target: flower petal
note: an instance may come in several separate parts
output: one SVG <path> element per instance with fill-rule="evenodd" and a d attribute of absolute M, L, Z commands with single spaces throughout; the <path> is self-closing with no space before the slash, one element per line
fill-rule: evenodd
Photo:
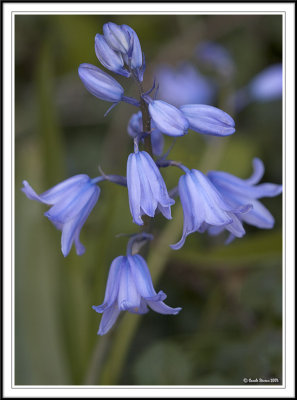
<path fill-rule="evenodd" d="M 121 274 L 119 280 L 118 302 L 118 306 L 120 310 L 126 310 L 130 311 L 132 309 L 137 310 L 140 306 L 140 302 L 141 298 L 134 281 L 129 262 L 127 257 L 123 257 L 123 261 L 121 267 Z"/>
<path fill-rule="evenodd" d="M 88 202 L 85 206 L 86 207 L 81 210 L 80 214 L 68 221 L 64 224 L 62 229 L 61 244 L 62 252 L 65 257 L 68 255 L 72 246 L 74 239 L 79 236 L 79 233 L 88 216 L 97 202 L 100 192 L 100 188 L 94 185 L 94 191 Z"/>
<path fill-rule="evenodd" d="M 252 185 L 257 184 L 262 178 L 264 174 L 265 169 L 264 164 L 261 159 L 257 158 L 254 158 L 253 161 L 253 172 L 250 178 L 244 180 L 247 184 Z"/>
<path fill-rule="evenodd" d="M 282 186 L 280 185 L 269 183 L 265 183 L 253 186 L 248 182 L 231 174 L 221 171 L 209 171 L 208 176 L 211 181 L 220 191 L 224 191 L 224 192 L 227 197 L 227 191 L 232 197 L 241 198 L 246 197 L 247 199 L 267 197 L 274 197 L 282 192 Z M 258 170 L 256 175 L 251 177 L 253 181 L 258 175 L 262 171 Z"/>
<path fill-rule="evenodd" d="M 128 256 L 128 261 L 130 265 L 131 271 L 137 290 L 142 297 L 149 297 L 156 296 L 156 292 L 154 289 L 151 277 L 150 272 L 144 259 L 139 255 L 137 254 L 132 256 Z"/>
<path fill-rule="evenodd" d="M 80 231 L 78 230 L 76 230 L 74 236 L 74 241 L 77 255 L 79 255 L 79 256 L 84 254 L 86 249 L 85 250 L 85 246 L 81 243 L 79 238 L 80 234 Z"/>
<path fill-rule="evenodd" d="M 109 306 L 113 304 L 117 299 L 119 287 L 119 276 L 121 276 L 121 272 L 123 264 L 126 263 L 126 257 L 122 256 L 119 256 L 114 259 L 111 264 L 108 276 L 104 300 L 104 304 L 106 304 Z"/>
<path fill-rule="evenodd" d="M 94 192 L 101 191 L 97 186 L 90 183 L 87 183 L 82 186 L 77 186 L 73 192 L 61 201 L 58 202 L 49 209 L 44 215 L 51 220 L 60 223 L 65 223 L 77 215 L 81 213 L 83 209 L 87 206 Z"/>
<path fill-rule="evenodd" d="M 143 222 L 141 218 L 141 210 L 140 206 L 141 192 L 140 181 L 138 173 L 138 169 L 136 157 L 135 153 L 131 153 L 128 158 L 127 167 L 127 182 L 129 201 L 130 210 L 133 218 L 133 222 L 139 225 L 143 225 Z"/>
<path fill-rule="evenodd" d="M 183 246 L 187 236 L 191 233 L 195 232 L 199 226 L 199 222 L 196 214 L 192 196 L 190 193 L 187 183 L 188 178 L 187 177 L 188 174 L 180 176 L 178 187 L 180 199 L 182 204 L 184 220 L 183 225 L 183 232 L 182 237 L 178 243 L 169 246 L 173 249 L 178 250 Z"/>
<path fill-rule="evenodd" d="M 136 153 L 137 165 L 138 171 L 141 189 L 141 208 L 145 214 L 151 217 L 154 217 L 157 206 L 157 202 L 155 194 L 151 189 L 150 180 L 149 174 L 151 173 L 151 165 L 147 166 L 143 157 L 143 152 Z"/>
<path fill-rule="evenodd" d="M 245 229 L 243 228 L 241 220 L 234 214 L 232 214 L 232 223 L 229 224 L 225 226 L 225 229 L 229 231 L 230 233 L 236 237 L 243 237 L 245 234 Z"/>
<path fill-rule="evenodd" d="M 216 189 L 203 173 L 196 170 L 192 170 L 190 176 L 196 186 L 196 191 L 197 195 L 196 202 L 196 212 L 199 213 L 199 209 L 202 214 L 201 219 L 202 220 L 199 225 L 204 221 L 212 225 L 224 225 L 232 222 L 232 218 L 230 216 L 226 211 L 232 210 L 232 208 L 224 202 L 222 198 Z"/>
<path fill-rule="evenodd" d="M 116 321 L 120 313 L 120 311 L 116 303 L 104 311 L 101 320 L 98 332 L 98 335 L 103 335 L 107 333 L 112 327 Z"/>
<path fill-rule="evenodd" d="M 26 195 L 29 199 L 36 200 L 43 203 L 52 205 L 64 198 L 70 196 L 73 190 L 76 190 L 77 186 L 82 185 L 89 181 L 90 178 L 87 175 L 81 174 L 80 175 L 76 175 L 56 185 L 52 188 L 39 195 L 34 191 L 27 181 L 24 180 L 23 182 L 24 188 L 23 186 L 22 190 Z"/>
<path fill-rule="evenodd" d="M 274 218 L 267 208 L 258 201 L 257 200 L 253 200 L 252 202 L 253 208 L 250 212 L 246 214 L 242 214 L 240 217 L 241 220 L 249 224 L 257 227 L 263 229 L 271 229 L 274 225 Z"/>
<path fill-rule="evenodd" d="M 167 207 L 175 204 L 175 201 L 169 197 L 167 190 L 166 185 L 162 176 L 159 170 L 154 161 L 148 153 L 142 150 L 141 155 L 141 160 L 144 166 L 146 175 L 153 194 L 156 199 L 163 207 Z"/>
<path fill-rule="evenodd" d="M 161 301 L 157 302 L 151 301 L 147 301 L 147 303 L 152 310 L 158 313 L 163 314 L 171 314 L 175 315 L 179 313 L 179 312 L 183 309 L 179 307 L 177 308 L 172 308 L 168 306 L 163 302 Z"/>

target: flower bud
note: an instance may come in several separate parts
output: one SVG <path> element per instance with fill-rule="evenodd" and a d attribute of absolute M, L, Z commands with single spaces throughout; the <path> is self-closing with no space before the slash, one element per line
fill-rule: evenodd
<path fill-rule="evenodd" d="M 170 104 L 160 100 L 153 100 L 149 105 L 149 112 L 153 121 L 155 125 L 161 132 L 170 136 L 181 136 L 186 134 L 189 127 L 189 123 L 180 110 Z"/>
<path fill-rule="evenodd" d="M 128 53 L 128 52 L 130 48 L 130 36 L 128 32 L 120 26 L 114 23 L 110 22 L 107 23 L 103 25 L 103 29 L 104 37 L 109 46 L 115 51 L 117 51 L 123 53 Z"/>
<path fill-rule="evenodd" d="M 180 107 L 180 109 L 183 114 L 188 121 L 191 129 L 199 133 L 217 136 L 225 136 L 233 134 L 235 131 L 235 123 L 231 116 L 230 116 L 225 112 L 215 107 L 207 105 L 199 104 L 188 104 Z"/>
<path fill-rule="evenodd" d="M 127 130 L 129 135 L 134 138 L 136 137 L 143 132 L 143 128 L 142 115 L 141 111 L 137 111 L 139 112 L 133 114 L 130 119 L 128 123 Z"/>
<path fill-rule="evenodd" d="M 132 69 L 136 69 L 141 67 L 143 63 L 142 55 L 142 51 L 139 39 L 136 33 L 132 28 L 127 25 L 122 25 L 122 29 L 126 32 L 126 34 L 130 36 L 130 45 L 132 50 L 131 53 L 131 67 Z"/>
<path fill-rule="evenodd" d="M 130 73 L 124 68 L 124 62 L 122 57 L 120 53 L 114 51 L 108 44 L 105 39 L 103 35 L 96 34 L 95 39 L 95 49 L 96 55 L 101 64 L 105 67 L 111 71 L 126 77 L 130 77 Z"/>
<path fill-rule="evenodd" d="M 100 99 L 111 102 L 117 102 L 121 101 L 124 91 L 123 87 L 113 78 L 95 66 L 85 63 L 79 66 L 78 71 L 81 80 L 88 91 L 95 96 Z"/>

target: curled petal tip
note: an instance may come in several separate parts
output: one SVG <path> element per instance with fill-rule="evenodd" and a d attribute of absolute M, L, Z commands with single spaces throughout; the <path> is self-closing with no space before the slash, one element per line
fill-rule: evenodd
<path fill-rule="evenodd" d="M 173 315 L 177 315 L 182 309 L 181 307 L 178 307 L 173 309 L 174 310 Z"/>

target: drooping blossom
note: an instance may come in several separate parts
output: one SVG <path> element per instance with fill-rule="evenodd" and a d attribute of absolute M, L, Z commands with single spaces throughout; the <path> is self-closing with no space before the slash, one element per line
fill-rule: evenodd
<path fill-rule="evenodd" d="M 27 181 L 23 181 L 23 186 L 22 190 L 29 199 L 38 201 L 52 206 L 44 215 L 53 223 L 56 228 L 62 231 L 61 244 L 62 253 L 66 257 L 70 252 L 73 242 L 75 243 L 76 251 L 78 255 L 82 255 L 85 251 L 85 247 L 80 242 L 79 237 L 81 229 L 96 203 L 99 197 L 100 189 L 87 175 L 81 174 L 72 177 L 60 183 L 43 193 L 39 195 L 34 191 Z"/>

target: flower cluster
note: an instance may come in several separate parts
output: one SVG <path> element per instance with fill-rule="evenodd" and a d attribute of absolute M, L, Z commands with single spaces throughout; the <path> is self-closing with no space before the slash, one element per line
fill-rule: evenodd
<path fill-rule="evenodd" d="M 261 160 L 254 158 L 254 172 L 250 178 L 244 180 L 225 172 L 211 171 L 205 174 L 198 170 L 190 169 L 181 163 L 168 159 L 169 152 L 163 155 L 164 141 L 163 135 L 174 137 L 184 136 L 191 130 L 206 135 L 222 137 L 235 134 L 235 123 L 232 117 L 222 110 L 210 105 L 182 102 L 173 104 L 157 98 L 158 91 L 155 84 L 148 92 L 143 90 L 145 63 L 139 39 L 135 31 L 131 27 L 110 22 L 103 25 L 103 34 L 95 35 L 95 53 L 100 63 L 109 71 L 133 80 L 137 86 L 140 94 L 139 99 L 126 96 L 124 89 L 120 83 L 106 72 L 93 65 L 84 63 L 79 66 L 78 73 L 85 88 L 94 96 L 102 100 L 113 103 L 112 107 L 120 102 L 126 102 L 139 109 L 132 115 L 128 123 L 127 131 L 133 142 L 134 147 L 127 160 L 127 172 L 125 176 L 103 174 L 92 179 L 85 175 L 77 175 L 62 182 L 39 196 L 25 180 L 22 190 L 29 198 L 52 206 L 44 215 L 62 232 L 61 243 L 62 252 L 65 257 L 69 254 L 74 241 L 77 254 L 82 255 L 85 250 L 79 239 L 81 229 L 98 200 L 100 192 L 99 183 L 104 180 L 127 187 L 129 204 L 133 223 L 144 227 L 143 216 L 154 217 L 158 211 L 167 219 L 171 219 L 171 208 L 175 203 L 173 193 L 180 197 L 184 215 L 184 223 L 182 236 L 179 242 L 170 246 L 176 250 L 183 246 L 188 235 L 195 232 L 207 232 L 211 235 L 216 235 L 225 230 L 229 232 L 228 243 L 245 235 L 244 223 L 267 229 L 272 228 L 274 223 L 273 215 L 258 201 L 263 197 L 271 197 L 280 194 L 282 190 L 281 185 L 266 183 L 258 184 L 264 173 L 264 166 Z M 171 308 L 163 302 L 166 296 L 161 290 L 158 294 L 154 289 L 148 267 L 142 256 L 133 252 L 134 243 L 152 239 L 151 235 L 143 230 L 132 236 L 128 243 L 127 255 L 118 257 L 112 262 L 109 273 L 104 301 L 100 306 L 92 306 L 95 311 L 103 314 L 98 334 L 103 335 L 111 329 L 121 311 L 142 314 L 148 312 L 149 308 L 161 314 L 177 314 L 182 308 Z M 169 191 L 159 169 L 172 166 L 177 167 L 183 172 L 180 178 L 176 190 Z M 199 55 L 210 62 L 215 49 L 208 47 Z M 191 72 L 192 80 L 198 83 L 198 76 Z M 224 62 L 228 61 L 225 54 L 219 53 Z M 196 98 L 191 91 L 189 98 Z"/>

